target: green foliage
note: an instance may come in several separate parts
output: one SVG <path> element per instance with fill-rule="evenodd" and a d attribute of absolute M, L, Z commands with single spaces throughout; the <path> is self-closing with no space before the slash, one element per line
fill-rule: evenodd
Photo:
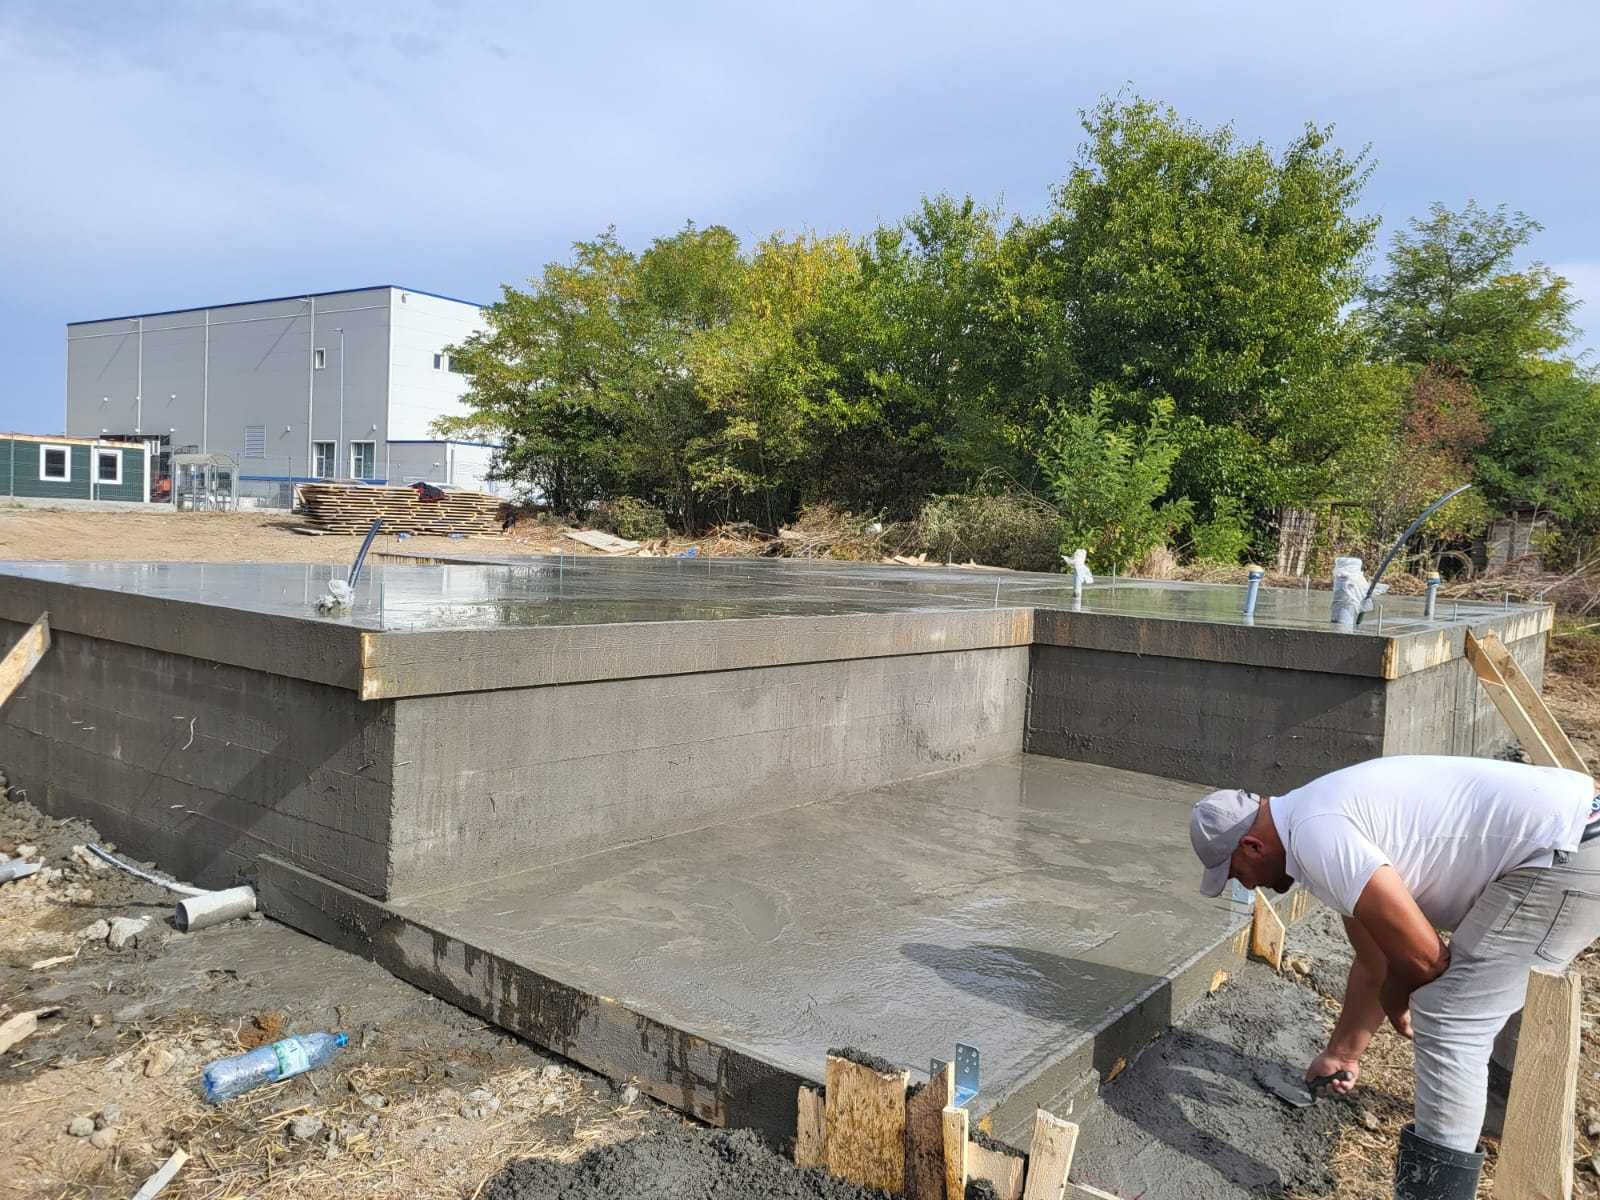
<path fill-rule="evenodd" d="M 1220 497 L 1215 502 L 1212 513 L 1207 520 L 1195 523 L 1190 530 L 1190 550 L 1194 559 L 1201 562 L 1231 565 L 1237 565 L 1251 547 L 1252 539 L 1243 503 L 1233 497 Z"/>
<path fill-rule="evenodd" d="M 1061 520 L 1055 509 L 1031 496 L 1012 494 L 955 494 L 934 497 L 924 505 L 919 518 L 919 540 L 929 555 L 946 562 L 972 562 L 1024 571 L 1047 572 L 1060 570 Z"/>
<path fill-rule="evenodd" d="M 489 307 L 486 329 L 451 352 L 470 379 L 465 415 L 437 422 L 439 433 L 501 441 L 495 470 L 566 514 L 629 496 L 687 530 L 738 519 L 775 529 L 809 505 L 920 523 L 939 553 L 1054 568 L 1056 548 L 1090 547 L 1099 568 L 1130 562 L 1187 527 L 1194 556 L 1230 562 L 1265 540 L 1281 508 L 1359 504 L 1345 525 L 1388 536 L 1454 481 L 1481 485 L 1429 524 L 1437 541 L 1469 537 L 1496 506 L 1533 505 L 1573 528 L 1600 531 L 1600 457 L 1592 451 L 1600 409 L 1596 381 L 1565 357 L 1576 303 L 1565 280 L 1541 265 L 1515 262 L 1538 226 L 1504 210 L 1436 208 L 1394 238 L 1383 278 L 1362 286 L 1377 223 L 1355 211 L 1370 168 L 1333 144 L 1331 128 L 1309 125 L 1279 151 L 1224 128 L 1205 129 L 1148 100 L 1118 96 L 1083 114 L 1084 144 L 1039 219 L 1014 218 L 965 197 L 930 196 L 905 218 L 859 237 L 775 234 L 747 250 L 727 227 L 689 225 L 635 253 L 606 231 Z M 982 495 L 993 477 L 1055 499 L 1066 527 L 1047 539 L 1045 513 L 1014 498 Z"/>
<path fill-rule="evenodd" d="M 1600 471 L 1594 452 L 1597 411 L 1596 386 L 1570 359 L 1559 358 L 1576 332 L 1572 319 L 1577 306 L 1566 280 L 1538 262 L 1518 271 L 1514 258 L 1541 228 L 1535 221 L 1501 207 L 1489 211 L 1470 201 L 1459 214 L 1435 204 L 1427 220 L 1416 220 L 1394 237 L 1386 275 L 1368 289 L 1368 318 L 1382 353 L 1398 363 L 1446 369 L 1472 393 L 1485 427 L 1457 475 L 1462 481 L 1476 476 L 1484 486 L 1479 499 L 1501 510 L 1530 505 L 1582 526 L 1600 520 Z"/>
<path fill-rule="evenodd" d="M 964 199 L 926 198 L 918 211 L 899 225 L 879 228 L 856 248 L 856 272 L 824 292 L 817 312 L 802 332 L 818 370 L 804 407 L 816 441 L 809 495 L 827 497 L 857 511 L 881 511 L 897 517 L 912 516 L 928 494 L 971 485 L 987 467 L 1021 462 L 1008 445 L 1003 397 L 1013 388 L 1019 359 L 999 312 L 1004 273 L 996 215 Z"/>
<path fill-rule="evenodd" d="M 623 496 L 599 505 L 593 525 L 623 538 L 639 541 L 654 541 L 668 536 L 669 528 L 666 516 L 659 507 L 634 497 Z"/>
<path fill-rule="evenodd" d="M 1134 563 L 1153 547 L 1164 543 L 1190 516 L 1194 502 L 1188 497 L 1163 502 L 1180 448 L 1170 433 L 1172 402 L 1161 398 L 1151 403 L 1147 423 L 1114 422 L 1111 415 L 1119 405 L 1111 389 L 1103 384 L 1093 392 L 1086 412 L 1062 407 L 1049 420 L 1039 450 L 1039 464 L 1061 515 L 1061 549 L 1066 555 L 1083 546 L 1094 569 L 1103 570 Z"/>
<path fill-rule="evenodd" d="M 496 473 L 545 496 L 558 511 L 571 512 L 589 500 L 613 493 L 620 481 L 619 456 L 624 429 L 621 382 L 629 373 L 631 350 L 624 323 L 624 308 L 630 299 L 635 261 L 609 231 L 593 241 L 576 244 L 572 264 L 551 264 L 530 292 L 505 286 L 500 300 L 485 311 L 488 330 L 450 349 L 453 366 L 470 377 L 465 416 L 436 421 L 435 430 L 443 436 L 482 436 L 502 439 L 505 447 L 497 459 Z"/>
<path fill-rule="evenodd" d="M 1570 363 L 1550 363 L 1545 370 L 1529 379 L 1515 403 L 1492 400 L 1488 403 L 1489 432 L 1474 465 L 1488 488 L 1508 505 L 1527 506 L 1547 512 L 1574 530 L 1600 533 L 1600 383 L 1574 369 Z"/>
<path fill-rule="evenodd" d="M 1471 201 L 1459 214 L 1435 203 L 1427 220 L 1414 220 L 1393 238 L 1386 275 L 1367 289 L 1370 320 L 1377 335 L 1380 351 L 1394 362 L 1447 364 L 1480 390 L 1491 390 L 1537 375 L 1540 361 L 1566 347 L 1575 332 L 1571 319 L 1576 307 L 1566 280 L 1538 262 L 1523 271 L 1513 270 L 1513 258 L 1542 227 L 1521 213 L 1508 214 L 1504 206 L 1488 211 Z"/>
<path fill-rule="evenodd" d="M 1039 283 L 1059 305 L 1058 369 L 1062 398 L 1081 397 L 1102 386 L 1114 389 L 1116 419 L 1149 423 L 1162 403 L 1172 405 L 1173 491 L 1210 510 L 1220 496 L 1239 498 L 1252 511 L 1318 498 L 1330 474 L 1333 452 L 1358 426 L 1361 415 L 1325 402 L 1354 360 L 1343 310 L 1356 294 L 1376 223 L 1352 211 L 1368 174 L 1362 156 L 1350 158 L 1331 144 L 1331 130 L 1309 126 L 1278 156 L 1261 143 L 1242 142 L 1229 127 L 1208 131 L 1184 121 L 1172 110 L 1138 98 L 1104 101 L 1084 117 L 1086 144 L 1047 216 L 1032 233 Z M 1299 469 L 1309 455 L 1322 470 Z"/>

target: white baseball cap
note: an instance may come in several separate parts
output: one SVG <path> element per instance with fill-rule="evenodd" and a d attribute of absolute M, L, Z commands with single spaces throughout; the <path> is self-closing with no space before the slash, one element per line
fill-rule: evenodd
<path fill-rule="evenodd" d="M 1197 803 L 1191 813 L 1190 830 L 1192 847 L 1205 868 L 1200 888 L 1202 894 L 1209 897 L 1219 896 L 1229 881 L 1231 856 L 1253 824 L 1259 811 L 1260 796 L 1242 789 L 1225 789 L 1212 792 Z"/>

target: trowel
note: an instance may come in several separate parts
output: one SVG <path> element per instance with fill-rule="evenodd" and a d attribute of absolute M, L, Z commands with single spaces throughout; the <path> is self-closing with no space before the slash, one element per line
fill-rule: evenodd
<path fill-rule="evenodd" d="M 1283 1068 L 1269 1065 L 1256 1068 L 1252 1074 L 1259 1084 L 1292 1107 L 1303 1108 L 1313 1104 L 1319 1090 L 1335 1082 L 1347 1081 L 1351 1078 L 1350 1071 L 1341 1071 L 1307 1080 Z"/>

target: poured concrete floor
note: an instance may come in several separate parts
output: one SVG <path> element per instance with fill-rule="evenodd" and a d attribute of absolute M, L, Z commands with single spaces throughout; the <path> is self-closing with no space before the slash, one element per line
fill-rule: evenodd
<path fill-rule="evenodd" d="M 1187 810 L 1204 789 L 1143 774 L 1052 759 L 1018 756 L 629 847 L 391 905 L 401 916 L 540 973 L 809 1078 L 820 1078 L 826 1049 L 850 1044 L 914 1067 L 950 1055 L 957 1040 L 979 1045 L 984 1060 L 979 1115 L 1008 1102 L 1007 1118 L 1079 1086 L 1090 1067 L 1103 1073 L 1170 1023 L 1171 984 L 1244 924 L 1244 905 L 1201 899 L 1187 832 Z"/>

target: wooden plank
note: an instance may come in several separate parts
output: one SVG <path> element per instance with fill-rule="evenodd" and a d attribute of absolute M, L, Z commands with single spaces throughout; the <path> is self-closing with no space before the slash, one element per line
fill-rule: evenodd
<path fill-rule="evenodd" d="M 1271 964 L 1275 970 L 1281 971 L 1286 938 L 1285 926 L 1265 893 L 1259 887 L 1255 892 L 1251 931 L 1251 953 Z"/>
<path fill-rule="evenodd" d="M 610 554 L 614 554 L 637 550 L 641 547 L 642 543 L 618 537 L 601 531 L 591 530 L 569 530 L 562 532 L 564 537 Z"/>
<path fill-rule="evenodd" d="M 1568 1200 L 1573 1190 L 1574 1115 L 1577 1076 L 1580 1059 L 1581 985 L 1576 973 L 1557 974 L 1536 969 L 1530 972 L 1494 1185 L 1496 1200 Z"/>
<path fill-rule="evenodd" d="M 1079 1133 L 1078 1125 L 1037 1109 L 1027 1162 L 1024 1200 L 1065 1200 L 1068 1178 Z"/>
<path fill-rule="evenodd" d="M 1490 631 L 1480 639 L 1476 639 L 1480 653 L 1492 663 L 1508 690 L 1536 728 L 1559 766 L 1588 775 L 1589 767 L 1575 748 L 1539 692 L 1532 684 L 1514 657 L 1494 632 Z"/>
<path fill-rule="evenodd" d="M 885 1073 L 831 1054 L 826 1058 L 825 1089 L 825 1117 L 826 1159 L 829 1172 L 861 1186 L 877 1188 L 895 1195 L 903 1192 L 905 1179 L 906 1093 L 910 1074 L 905 1068 Z"/>
<path fill-rule="evenodd" d="M 50 646 L 50 632 L 47 612 L 40 616 L 11 649 L 0 662 L 0 705 L 4 704 L 28 676 Z"/>
<path fill-rule="evenodd" d="M 954 1098 L 954 1066 L 953 1061 L 929 1080 L 928 1084 L 907 1100 L 906 1141 L 906 1195 L 913 1200 L 943 1200 L 945 1193 L 945 1164 L 943 1112 Z"/>
<path fill-rule="evenodd" d="M 1021 1156 L 990 1149 L 975 1142 L 969 1142 L 967 1150 L 967 1170 L 969 1180 L 987 1179 L 993 1186 L 998 1200 L 1022 1200 L 1025 1162 Z"/>
<path fill-rule="evenodd" d="M 797 1127 L 794 1156 L 796 1168 L 826 1167 L 826 1131 L 824 1098 L 822 1093 L 816 1089 L 802 1086 L 798 1091 Z"/>
<path fill-rule="evenodd" d="M 1465 636 L 1465 654 L 1480 683 L 1522 747 L 1535 765 L 1562 766 L 1556 753 L 1510 687 L 1500 669 L 1486 651 L 1482 642 L 1469 630 Z"/>
<path fill-rule="evenodd" d="M 943 1146 L 945 1170 L 945 1200 L 964 1200 L 968 1178 L 969 1114 L 965 1108 L 949 1105 L 942 1112 Z"/>

